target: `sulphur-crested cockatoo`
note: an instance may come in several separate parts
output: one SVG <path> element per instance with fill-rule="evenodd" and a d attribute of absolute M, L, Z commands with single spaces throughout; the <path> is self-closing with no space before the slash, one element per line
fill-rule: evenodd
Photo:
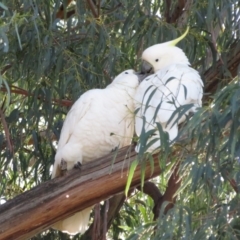
<path fill-rule="evenodd" d="M 197 71 L 190 67 L 190 64 L 188 59 L 183 51 L 175 45 L 187 35 L 188 29 L 181 37 L 180 37 L 172 41 L 154 45 L 146 49 L 142 54 L 143 66 L 143 72 L 148 72 L 153 69 L 154 74 L 144 79 L 141 83 L 136 92 L 135 99 L 135 108 L 137 112 L 135 119 L 135 130 L 137 135 L 146 134 L 148 131 L 149 136 L 148 140 L 143 143 L 139 141 L 135 151 L 140 152 L 141 148 L 143 152 L 150 152 L 152 153 L 158 151 L 161 144 L 160 135 L 156 124 L 159 123 L 164 131 L 168 133 L 170 142 L 174 140 L 178 134 L 178 125 L 186 119 L 186 115 L 190 112 L 195 112 L 197 108 L 202 107 L 203 83 Z"/>
<path fill-rule="evenodd" d="M 136 90 L 139 84 L 140 76 L 135 73 L 134 70 L 126 70 L 117 76 L 110 85 L 103 89 L 96 89 L 90 90 L 85 93 L 76 101 L 67 115 L 62 128 L 53 169 L 52 178 L 58 177 L 61 173 L 62 161 L 67 165 L 67 170 L 72 169 L 76 163 L 84 163 L 92 161 L 109 153 L 117 148 L 121 148 L 130 144 L 134 133 L 134 105 L 133 98 Z M 92 207 L 86 209 L 56 223 L 52 227 L 58 230 L 71 234 L 84 233 L 87 228 Z"/>

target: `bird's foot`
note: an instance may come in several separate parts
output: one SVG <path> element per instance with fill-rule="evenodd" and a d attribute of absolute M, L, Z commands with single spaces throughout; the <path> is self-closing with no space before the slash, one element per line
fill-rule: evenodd
<path fill-rule="evenodd" d="M 81 162 L 78 161 L 74 166 L 74 168 L 79 169 L 81 169 L 82 165 Z"/>
<path fill-rule="evenodd" d="M 113 152 L 114 152 L 118 150 L 118 147 L 115 147 L 115 148 L 110 151 Z"/>
<path fill-rule="evenodd" d="M 67 170 L 67 162 L 63 159 L 61 159 L 60 166 L 60 167 L 62 171 Z"/>
<path fill-rule="evenodd" d="M 63 159 L 62 158 L 60 164 L 61 176 L 62 176 L 66 175 L 67 169 L 67 162 Z"/>

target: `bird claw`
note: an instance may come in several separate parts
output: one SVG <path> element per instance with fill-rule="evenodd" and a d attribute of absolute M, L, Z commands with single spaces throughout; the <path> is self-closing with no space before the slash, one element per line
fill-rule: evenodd
<path fill-rule="evenodd" d="M 67 168 L 67 162 L 63 159 L 62 158 L 60 164 L 61 176 L 64 176 L 66 174 Z"/>
<path fill-rule="evenodd" d="M 110 151 L 113 152 L 114 152 L 118 150 L 118 147 L 115 147 L 115 148 Z"/>
<path fill-rule="evenodd" d="M 81 162 L 78 161 L 74 166 L 74 168 L 79 169 L 81 169 L 82 165 Z"/>
<path fill-rule="evenodd" d="M 67 170 L 67 162 L 63 159 L 61 159 L 60 166 L 60 167 L 62 171 Z"/>

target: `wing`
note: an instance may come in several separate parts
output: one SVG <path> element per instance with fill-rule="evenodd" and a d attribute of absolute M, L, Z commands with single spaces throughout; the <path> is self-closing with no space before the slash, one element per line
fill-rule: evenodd
<path fill-rule="evenodd" d="M 196 108 L 202 106 L 202 99 L 203 93 L 202 86 L 203 88 L 203 83 L 197 71 L 188 66 L 179 64 L 175 64 L 168 68 L 161 70 L 156 73 L 151 80 L 151 84 L 155 87 L 152 89 L 157 89 L 149 102 L 150 106 L 158 110 L 157 121 L 162 123 L 166 123 L 172 115 L 175 110 L 181 106 L 189 104 L 193 104 L 193 106 L 187 113 L 190 111 L 196 111 Z M 179 123 L 184 121 L 185 117 L 183 117 L 178 120 Z M 149 91 L 148 97 L 151 93 Z"/>
<path fill-rule="evenodd" d="M 81 121 L 81 120 L 85 115 L 90 108 L 92 100 L 93 100 L 95 93 L 95 91 L 99 91 L 97 90 L 91 90 L 82 95 L 73 105 L 66 117 L 61 131 L 61 135 L 58 144 L 58 148 L 60 148 L 64 146 L 68 141 L 70 137 L 73 132 L 77 122 Z"/>
<path fill-rule="evenodd" d="M 188 66 L 179 64 L 175 64 L 167 68 L 160 70 L 151 76 L 146 78 L 140 85 L 135 96 L 135 106 L 139 109 L 136 115 L 135 123 L 135 127 L 137 135 L 140 135 L 144 124 L 145 131 L 155 128 L 155 122 L 160 122 L 164 128 L 166 124 L 171 117 L 174 111 L 179 107 L 188 104 L 194 104 L 188 111 L 195 111 L 197 107 L 201 107 L 202 103 L 201 101 L 203 93 L 202 89 L 203 83 L 197 71 Z M 185 116 L 183 116 L 178 119 L 178 123 L 179 123 L 185 120 Z M 176 115 L 172 122 L 173 123 L 178 116 Z M 143 116 L 145 119 L 145 124 L 143 121 Z"/>
<path fill-rule="evenodd" d="M 101 90 L 97 89 L 96 89 L 85 92 L 75 103 L 74 103 L 71 109 L 68 113 L 66 117 L 61 131 L 60 138 L 58 144 L 58 148 L 56 153 L 55 160 L 53 168 L 52 177 L 53 178 L 60 175 L 60 171 L 59 166 L 60 163 L 62 158 L 62 154 L 61 152 L 64 147 L 64 151 L 69 153 L 69 156 L 74 155 L 81 154 L 81 148 L 80 143 L 75 143 L 79 146 L 73 147 L 72 143 L 68 148 L 67 142 L 68 143 L 76 127 L 77 123 L 79 123 L 84 117 L 91 107 L 91 104 L 94 98 Z M 73 150 L 79 151 L 79 153 L 74 153 Z"/>

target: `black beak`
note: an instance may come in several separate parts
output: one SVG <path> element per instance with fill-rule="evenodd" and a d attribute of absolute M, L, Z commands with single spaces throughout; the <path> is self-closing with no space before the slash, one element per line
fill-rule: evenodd
<path fill-rule="evenodd" d="M 146 77 L 150 75 L 151 74 L 146 73 L 146 74 L 141 73 L 143 72 L 136 72 L 135 74 L 137 75 L 139 83 L 141 83 Z"/>
<path fill-rule="evenodd" d="M 153 69 L 152 65 L 147 62 L 143 60 L 141 67 L 141 73 L 143 74 L 147 74 L 152 73 L 150 74 L 154 73 L 153 70 Z"/>

